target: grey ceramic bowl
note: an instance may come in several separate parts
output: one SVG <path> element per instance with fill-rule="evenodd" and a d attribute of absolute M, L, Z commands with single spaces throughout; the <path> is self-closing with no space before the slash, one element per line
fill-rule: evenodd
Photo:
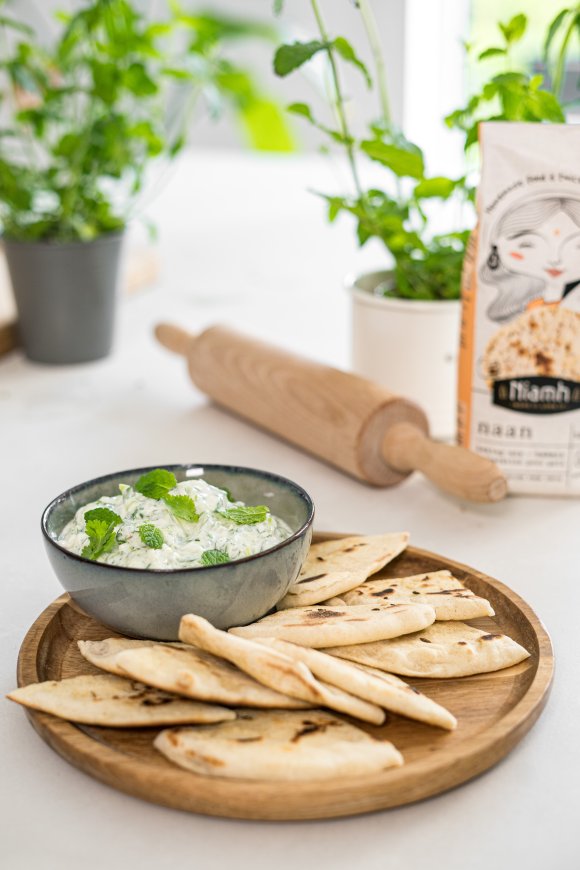
<path fill-rule="evenodd" d="M 204 567 L 169 570 L 151 570 L 114 566 L 89 560 L 70 552 L 57 543 L 58 536 L 79 507 L 117 491 L 119 482 L 132 484 L 151 467 L 119 472 L 89 481 L 66 491 L 53 500 L 43 512 L 41 524 L 49 560 L 60 582 L 83 610 L 107 626 L 125 635 L 162 640 L 177 640 L 180 616 L 190 612 L 203 616 L 219 628 L 247 624 L 266 614 L 284 595 L 297 576 L 307 554 L 311 539 L 314 508 L 311 498 L 301 487 L 285 478 L 263 471 L 240 467 L 215 465 L 173 465 L 163 466 L 174 473 L 178 481 L 201 476 L 210 484 L 230 490 L 237 499 L 249 504 L 265 504 L 293 530 L 288 539 L 261 553 L 224 564 Z"/>

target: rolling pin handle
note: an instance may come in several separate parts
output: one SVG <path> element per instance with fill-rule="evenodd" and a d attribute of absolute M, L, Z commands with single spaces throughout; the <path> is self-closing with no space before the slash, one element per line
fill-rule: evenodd
<path fill-rule="evenodd" d="M 175 325 L 164 323 L 160 323 L 155 326 L 154 333 L 158 341 L 169 350 L 179 355 L 187 356 L 190 349 L 196 337 L 191 333 Z"/>
<path fill-rule="evenodd" d="M 389 465 L 400 472 L 419 470 L 441 489 L 453 495 L 475 502 L 494 502 L 503 498 L 507 492 L 507 482 L 504 475 L 495 463 L 467 449 L 431 441 L 426 435 L 415 426 L 408 423 L 399 423 L 389 429 L 383 442 L 382 449 L 383 456 Z"/>

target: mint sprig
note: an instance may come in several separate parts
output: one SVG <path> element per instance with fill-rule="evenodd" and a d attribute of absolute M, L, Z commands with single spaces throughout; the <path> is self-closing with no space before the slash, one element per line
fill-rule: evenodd
<path fill-rule="evenodd" d="M 175 517 L 191 522 L 197 522 L 199 517 L 194 500 L 189 495 L 164 495 L 163 500 Z"/>
<path fill-rule="evenodd" d="M 141 476 L 135 484 L 134 489 L 138 492 L 147 497 L 157 500 L 164 498 L 170 490 L 176 486 L 177 482 L 175 475 L 171 472 L 165 469 L 157 468 Z"/>
<path fill-rule="evenodd" d="M 222 511 L 216 511 L 219 515 L 240 525 L 252 525 L 265 521 L 269 513 L 269 507 L 262 505 L 258 506 L 238 506 Z"/>
<path fill-rule="evenodd" d="M 84 514 L 85 524 L 85 532 L 89 539 L 89 543 L 82 548 L 81 556 L 95 561 L 102 555 L 112 550 L 117 542 L 114 528 L 122 522 L 122 518 L 112 510 L 103 507 L 89 510 Z"/>
<path fill-rule="evenodd" d="M 162 531 L 156 526 L 152 524 L 142 524 L 138 530 L 141 540 L 148 548 L 155 549 L 162 549 L 164 542 L 164 537 Z"/>
<path fill-rule="evenodd" d="M 224 564 L 230 562 L 230 559 L 226 551 L 215 549 L 211 549 L 203 552 L 201 556 L 201 563 L 204 567 L 220 564 Z"/>

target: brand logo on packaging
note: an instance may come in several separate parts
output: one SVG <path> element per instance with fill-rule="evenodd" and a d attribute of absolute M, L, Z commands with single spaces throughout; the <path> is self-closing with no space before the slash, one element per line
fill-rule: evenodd
<path fill-rule="evenodd" d="M 580 383 L 560 378 L 532 376 L 504 379 L 495 381 L 493 385 L 493 404 L 499 406 L 523 413 L 540 414 L 554 414 L 580 409 Z"/>

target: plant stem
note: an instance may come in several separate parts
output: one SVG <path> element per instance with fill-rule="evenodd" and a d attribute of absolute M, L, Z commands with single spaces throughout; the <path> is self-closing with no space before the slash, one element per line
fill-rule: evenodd
<path fill-rule="evenodd" d="M 359 179 L 352 138 L 349 131 L 344 108 L 344 99 L 332 46 L 328 36 L 317 0 L 310 0 L 312 9 L 316 20 L 322 41 L 327 45 L 326 51 L 328 55 L 331 71 L 334 90 L 334 101 L 341 134 L 344 140 L 348 160 L 351 170 L 355 187 L 359 197 L 363 196 L 362 186 Z"/>
<path fill-rule="evenodd" d="M 389 97 L 386 78 L 386 69 L 381 47 L 376 20 L 370 4 L 367 0 L 357 0 L 357 4 L 360 12 L 375 64 L 382 118 L 386 123 L 390 124 L 392 120 Z"/>
<path fill-rule="evenodd" d="M 386 69 L 376 22 L 372 8 L 368 0 L 357 0 L 356 4 L 360 12 L 375 64 L 382 120 L 388 125 L 392 125 L 392 118 L 386 78 Z M 402 188 L 400 178 L 396 177 L 395 182 L 396 197 L 400 204 L 402 200 Z"/>
<path fill-rule="evenodd" d="M 567 47 L 573 33 L 577 27 L 579 11 L 577 8 L 573 13 L 570 23 L 567 29 L 557 58 L 553 81 L 553 85 L 552 89 L 555 96 L 560 100 L 560 93 L 563 83 Z"/>

